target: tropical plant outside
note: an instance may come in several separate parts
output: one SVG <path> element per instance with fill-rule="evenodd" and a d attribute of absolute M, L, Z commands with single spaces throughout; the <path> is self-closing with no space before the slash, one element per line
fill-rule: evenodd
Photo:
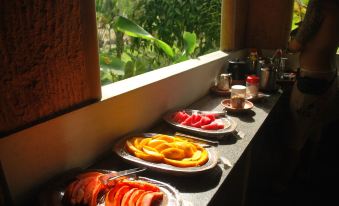
<path fill-rule="evenodd" d="M 150 71 L 155 69 L 186 60 L 219 49 L 220 19 L 221 4 L 220 0 L 205 1 L 201 0 L 187 1 L 181 0 L 96 0 L 97 21 L 99 45 L 99 55 L 102 85 L 117 81 Z"/>
<path fill-rule="evenodd" d="M 295 0 L 294 3 L 293 16 L 291 30 L 293 30 L 297 28 L 298 27 L 298 23 L 303 21 L 306 11 L 309 0 Z"/>

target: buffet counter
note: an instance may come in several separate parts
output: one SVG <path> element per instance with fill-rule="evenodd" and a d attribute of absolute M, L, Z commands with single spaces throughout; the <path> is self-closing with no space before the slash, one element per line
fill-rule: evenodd
<path fill-rule="evenodd" d="M 251 152 L 251 144 L 267 120 L 282 95 L 282 92 L 278 92 L 254 101 L 254 107 L 250 110 L 243 112 L 234 113 L 228 112 L 228 115 L 237 122 L 237 127 L 235 131 L 226 135 L 220 139 L 209 137 L 209 140 L 219 141 L 217 148 L 219 155 L 223 161 L 219 161 L 217 166 L 207 172 L 201 174 L 181 175 L 174 175 L 170 173 L 162 172 L 157 172 L 148 170 L 139 174 L 139 176 L 148 177 L 169 184 L 178 190 L 184 206 L 189 205 L 199 206 L 214 205 L 244 205 L 246 201 L 246 196 L 247 186 L 250 168 Z M 206 111 L 223 111 L 224 107 L 220 103 L 226 97 L 213 94 L 209 94 L 185 109 L 194 109 Z M 119 170 L 129 169 L 137 166 L 124 161 L 113 152 L 90 168 L 100 169 Z M 173 135 L 177 130 L 169 125 L 165 121 L 161 121 L 147 132 L 158 133 Z M 203 136 L 194 135 L 202 138 Z"/>

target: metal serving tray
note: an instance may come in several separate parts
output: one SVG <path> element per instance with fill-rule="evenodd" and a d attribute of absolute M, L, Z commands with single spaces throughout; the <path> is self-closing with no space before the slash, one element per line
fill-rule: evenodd
<path fill-rule="evenodd" d="M 230 133 L 234 132 L 237 126 L 237 122 L 232 118 L 226 115 L 226 112 L 225 112 L 203 111 L 186 109 L 187 110 L 180 110 L 172 112 L 168 112 L 168 113 L 164 115 L 163 119 L 168 123 L 173 126 L 179 130 L 207 137 L 216 137 L 220 138 Z M 199 128 L 189 126 L 181 125 L 181 124 L 174 121 L 173 120 L 173 115 L 174 113 L 179 111 L 183 111 L 190 115 L 195 114 L 193 113 L 200 114 L 213 113 L 217 114 L 216 118 L 221 120 L 224 124 L 224 129 L 214 130 L 206 130 Z"/>
<path fill-rule="evenodd" d="M 218 154 L 216 148 L 212 146 L 205 147 L 208 153 L 209 160 L 204 165 L 195 167 L 177 167 L 163 163 L 155 163 L 146 161 L 132 155 L 125 149 L 125 143 L 127 139 L 134 137 L 150 137 L 156 135 L 156 133 L 144 133 L 142 134 L 132 135 L 119 139 L 114 146 L 113 151 L 124 160 L 137 166 L 142 166 L 146 167 L 151 170 L 179 176 L 184 175 L 191 175 L 203 173 L 208 171 L 212 169 L 217 165 L 218 161 Z"/>
<path fill-rule="evenodd" d="M 67 173 L 60 177 L 51 181 L 42 189 L 38 199 L 39 199 L 38 204 L 40 206 L 56 206 L 65 205 L 63 198 L 65 191 L 67 187 L 71 182 L 75 180 L 75 176 L 81 173 L 89 171 L 96 171 L 104 173 L 116 172 L 117 171 L 105 170 L 94 170 L 80 170 L 77 172 L 72 171 L 72 174 Z M 163 199 L 159 206 L 181 206 L 183 203 L 180 193 L 174 187 L 169 184 L 149 178 L 139 176 L 131 175 L 130 178 L 134 179 L 141 180 L 157 185 L 164 194 Z M 96 204 L 99 206 L 105 206 L 104 202 Z"/>

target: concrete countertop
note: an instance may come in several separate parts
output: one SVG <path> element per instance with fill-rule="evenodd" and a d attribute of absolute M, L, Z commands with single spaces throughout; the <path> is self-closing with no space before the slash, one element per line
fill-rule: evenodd
<path fill-rule="evenodd" d="M 224 205 L 227 203 L 234 205 L 244 205 L 248 174 L 249 168 L 249 164 L 245 163 L 249 160 L 251 142 L 254 138 L 277 103 L 281 96 L 281 92 L 277 92 L 269 97 L 265 97 L 254 102 L 254 107 L 250 110 L 243 113 L 229 113 L 227 114 L 237 122 L 237 130 L 242 132 L 246 135 L 241 140 L 237 135 L 229 134 L 221 139 L 217 150 L 220 156 L 228 159 L 233 166 L 231 167 L 225 167 L 220 163 L 214 168 L 205 173 L 191 176 L 175 176 L 168 174 L 150 171 L 146 171 L 140 174 L 140 175 L 170 184 L 177 189 L 180 193 L 184 206 L 194 205 L 195 206 L 218 205 Z M 225 97 L 211 94 L 204 97 L 185 109 L 195 109 L 204 110 L 223 111 L 223 107 L 220 103 Z M 134 165 L 124 162 L 117 155 L 112 154 L 95 164 L 92 168 L 97 168 L 119 170 L 135 167 Z M 168 134 L 173 134 L 177 131 L 162 121 L 148 132 L 152 132 Z M 209 139 L 217 140 L 210 137 Z"/>

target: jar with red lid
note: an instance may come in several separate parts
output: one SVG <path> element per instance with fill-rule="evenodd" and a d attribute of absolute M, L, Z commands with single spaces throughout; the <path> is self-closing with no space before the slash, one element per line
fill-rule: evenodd
<path fill-rule="evenodd" d="M 257 97 L 259 89 L 259 77 L 258 77 L 255 75 L 249 75 L 248 77 L 247 75 L 246 82 L 246 94 L 247 98 L 253 98 Z"/>

